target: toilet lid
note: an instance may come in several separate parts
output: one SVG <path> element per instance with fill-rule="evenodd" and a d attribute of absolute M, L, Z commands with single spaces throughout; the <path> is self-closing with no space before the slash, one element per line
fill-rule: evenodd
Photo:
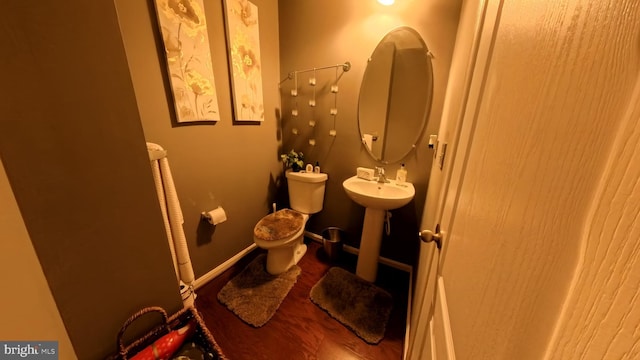
<path fill-rule="evenodd" d="M 292 236 L 300 230 L 304 224 L 303 217 L 301 213 L 288 209 L 282 209 L 264 217 L 258 222 L 254 228 L 254 236 L 258 239 L 265 241 L 271 241 L 284 239 Z"/>

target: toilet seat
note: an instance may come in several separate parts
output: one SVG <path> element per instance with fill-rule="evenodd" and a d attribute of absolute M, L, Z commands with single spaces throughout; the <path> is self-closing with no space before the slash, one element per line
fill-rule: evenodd
<path fill-rule="evenodd" d="M 267 250 L 266 269 L 269 274 L 276 275 L 286 271 L 292 266 L 298 263 L 307 251 L 307 247 L 303 241 L 303 234 L 305 229 L 305 225 L 308 219 L 308 215 L 289 209 L 282 209 L 264 217 L 258 222 L 254 228 L 254 242 L 259 247 Z"/>
<path fill-rule="evenodd" d="M 298 237 L 300 233 L 304 228 L 305 220 L 303 214 L 290 209 L 281 209 L 264 217 L 258 222 L 254 228 L 254 236 L 255 240 L 263 242 L 270 247 L 276 245 L 283 240 L 287 240 L 293 238 Z"/>

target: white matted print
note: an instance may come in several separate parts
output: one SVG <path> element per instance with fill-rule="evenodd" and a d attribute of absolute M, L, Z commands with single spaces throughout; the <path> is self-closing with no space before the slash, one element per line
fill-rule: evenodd
<path fill-rule="evenodd" d="M 209 42 L 203 4 L 203 0 L 154 0 L 166 54 L 166 59 L 174 101 L 175 110 L 178 122 L 201 121 L 216 121 L 220 120 L 218 104 L 213 72 Z"/>
<path fill-rule="evenodd" d="M 231 71 L 231 79 L 234 114 L 236 121 L 264 121 L 264 109 L 261 68 L 258 13 L 258 7 L 247 0 L 224 0 L 227 31 L 227 40 Z"/>

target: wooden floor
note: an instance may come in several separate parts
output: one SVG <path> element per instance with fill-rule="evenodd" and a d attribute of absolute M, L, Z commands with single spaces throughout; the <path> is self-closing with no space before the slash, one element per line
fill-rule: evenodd
<path fill-rule="evenodd" d="M 317 359 L 321 360 L 378 359 L 401 359 L 403 354 L 409 282 L 409 274 L 380 264 L 378 279 L 375 284 L 390 292 L 394 299 L 394 305 L 383 341 L 376 345 L 369 345 L 310 301 L 309 292 L 331 266 L 339 266 L 355 273 L 356 256 L 344 252 L 339 261 L 333 264 L 328 261 L 321 245 L 312 241 L 308 241 L 309 249 L 299 264 L 302 273 L 274 316 L 262 328 L 255 328 L 242 321 L 217 300 L 216 296 L 220 289 L 256 256 L 264 251 L 258 249 L 245 257 L 231 268 L 201 288 L 197 292 L 196 306 L 214 337 L 227 357 L 233 360 L 252 359 Z"/>

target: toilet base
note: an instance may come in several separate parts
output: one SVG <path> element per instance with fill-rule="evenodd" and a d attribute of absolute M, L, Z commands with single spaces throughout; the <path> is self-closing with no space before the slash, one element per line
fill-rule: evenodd
<path fill-rule="evenodd" d="M 288 246 L 269 249 L 267 253 L 266 268 L 267 272 L 273 275 L 277 275 L 286 271 L 292 266 L 298 263 L 307 251 L 307 245 L 303 243 L 302 239 L 298 241 L 295 241 L 292 246 Z"/>

